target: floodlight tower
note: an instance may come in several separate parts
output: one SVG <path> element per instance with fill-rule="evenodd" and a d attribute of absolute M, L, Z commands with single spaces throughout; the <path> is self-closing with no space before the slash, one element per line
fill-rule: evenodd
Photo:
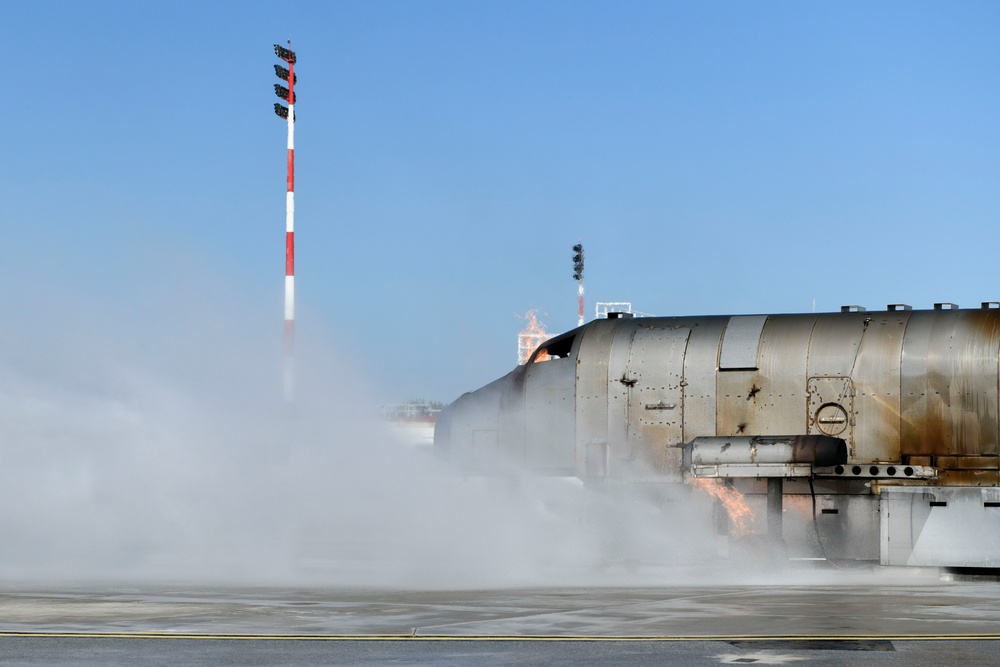
<path fill-rule="evenodd" d="M 295 96 L 294 89 L 297 77 L 294 73 L 296 54 L 288 48 L 275 43 L 274 50 L 277 57 L 288 64 L 288 68 L 275 64 L 274 69 L 278 78 L 288 82 L 288 87 L 274 83 L 275 94 L 289 103 L 287 108 L 279 103 L 274 103 L 274 111 L 278 116 L 287 120 L 287 169 L 285 267 L 284 319 L 284 397 L 289 403 L 294 397 L 294 124 L 295 116 L 294 112 Z"/>
<path fill-rule="evenodd" d="M 579 243 L 573 246 L 574 256 L 573 254 L 574 272 L 573 277 L 578 283 L 578 326 L 584 325 L 584 285 L 583 281 L 584 263 L 584 252 L 582 244 Z"/>

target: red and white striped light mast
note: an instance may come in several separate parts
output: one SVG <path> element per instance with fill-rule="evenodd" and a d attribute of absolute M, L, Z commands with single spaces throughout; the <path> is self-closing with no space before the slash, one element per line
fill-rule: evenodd
<path fill-rule="evenodd" d="M 584 325 L 584 285 L 583 281 L 584 263 L 584 252 L 582 244 L 579 243 L 573 246 L 574 278 L 578 283 L 578 326 Z"/>
<path fill-rule="evenodd" d="M 274 111 L 278 116 L 287 120 L 287 173 L 286 218 L 284 318 L 284 342 L 285 346 L 284 369 L 284 397 L 287 402 L 291 402 L 294 396 L 294 255 L 294 115 L 296 77 L 294 73 L 296 53 L 275 43 L 274 48 L 276 56 L 288 64 L 287 69 L 279 65 L 274 65 L 275 73 L 279 78 L 288 82 L 288 88 L 279 84 L 274 84 L 274 89 L 277 96 L 288 101 L 288 108 L 279 103 L 274 103 Z"/>

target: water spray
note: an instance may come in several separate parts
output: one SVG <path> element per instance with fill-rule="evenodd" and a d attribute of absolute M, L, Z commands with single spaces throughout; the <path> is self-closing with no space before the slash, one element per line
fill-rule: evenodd
<path fill-rule="evenodd" d="M 288 82 L 288 87 L 274 83 L 275 94 L 289 103 L 287 108 L 279 103 L 274 103 L 274 111 L 278 116 L 287 120 L 287 162 L 286 227 L 284 321 L 284 397 L 287 402 L 291 402 L 294 395 L 294 122 L 295 118 L 294 109 L 295 99 L 294 86 L 297 78 L 294 73 L 296 53 L 275 43 L 274 50 L 277 57 L 289 64 L 287 69 L 279 65 L 273 65 L 278 78 Z"/>
<path fill-rule="evenodd" d="M 573 246 L 574 256 L 573 254 L 574 272 L 573 277 L 578 283 L 578 326 L 584 325 L 584 285 L 583 281 L 584 263 L 584 252 L 582 244 L 579 243 Z"/>

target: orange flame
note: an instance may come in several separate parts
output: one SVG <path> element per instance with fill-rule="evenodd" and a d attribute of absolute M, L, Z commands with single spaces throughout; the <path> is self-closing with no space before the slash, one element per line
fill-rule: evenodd
<path fill-rule="evenodd" d="M 551 337 L 546 331 L 543 325 L 538 320 L 536 315 L 537 310 L 531 309 L 523 317 L 527 320 L 524 328 L 518 335 L 518 364 L 522 365 L 526 363 L 535 349 Z M 545 351 L 536 356 L 536 362 L 549 360 L 549 356 Z"/>
<path fill-rule="evenodd" d="M 734 488 L 724 484 L 722 480 L 716 479 L 691 479 L 690 484 L 695 488 L 710 495 L 718 500 L 726 511 L 731 523 L 730 533 L 732 537 L 740 537 L 755 532 L 756 524 L 756 518 L 743 495 Z"/>

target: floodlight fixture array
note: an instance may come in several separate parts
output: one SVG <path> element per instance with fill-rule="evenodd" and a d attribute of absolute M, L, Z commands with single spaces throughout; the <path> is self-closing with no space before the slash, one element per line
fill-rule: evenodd
<path fill-rule="evenodd" d="M 573 266 L 574 270 L 573 277 L 578 283 L 578 326 L 584 325 L 584 284 L 583 280 L 584 266 L 584 251 L 582 243 L 578 243 L 573 246 Z"/>

